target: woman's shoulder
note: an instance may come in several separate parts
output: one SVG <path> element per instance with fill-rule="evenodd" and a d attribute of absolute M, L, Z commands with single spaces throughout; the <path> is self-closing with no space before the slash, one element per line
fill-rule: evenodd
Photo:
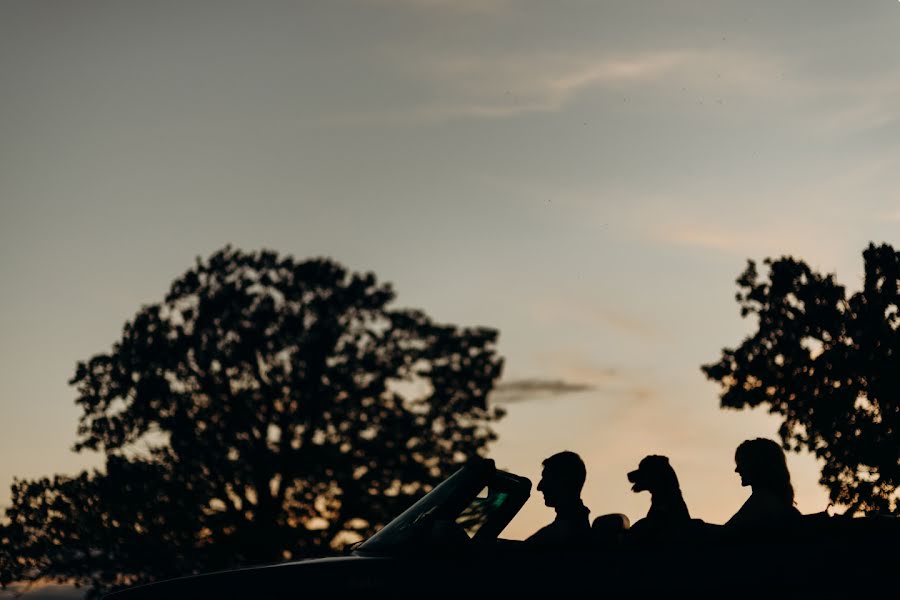
<path fill-rule="evenodd" d="M 787 504 L 775 494 L 765 490 L 754 491 L 737 512 L 725 525 L 731 527 L 757 524 L 765 522 L 770 522 L 800 515 L 799 511 L 792 505 Z"/>

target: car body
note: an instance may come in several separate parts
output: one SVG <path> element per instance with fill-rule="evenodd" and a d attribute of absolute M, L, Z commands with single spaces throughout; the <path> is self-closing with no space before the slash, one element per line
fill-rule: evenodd
<path fill-rule="evenodd" d="M 594 530 L 598 537 L 592 547 L 533 552 L 520 542 L 500 539 L 499 535 L 530 496 L 530 480 L 498 469 L 490 459 L 472 460 L 346 556 L 304 560 L 181 578 L 132 588 L 108 596 L 116 600 L 174 600 L 184 598 L 298 598 L 353 594 L 448 596 L 592 595 L 604 592 L 660 592 L 771 593 L 789 590 L 830 593 L 896 584 L 898 519 L 851 519 L 814 515 L 790 531 L 747 539 L 732 539 L 723 528 L 694 520 L 691 530 L 643 544 L 629 544 L 626 530 L 627 520 L 597 519 Z M 623 523 L 619 531 L 608 528 L 611 521 Z M 855 552 L 865 556 L 864 561 L 853 557 Z"/>

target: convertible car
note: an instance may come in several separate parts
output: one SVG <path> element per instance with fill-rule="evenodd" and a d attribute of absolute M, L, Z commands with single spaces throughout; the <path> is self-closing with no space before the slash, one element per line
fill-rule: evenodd
<path fill-rule="evenodd" d="M 530 496 L 530 480 L 495 468 L 493 460 L 481 459 L 468 463 L 366 541 L 355 546 L 347 556 L 303 560 L 181 578 L 132 588 L 107 596 L 112 600 L 172 600 L 184 598 L 235 598 L 282 599 L 354 594 L 445 596 L 599 595 L 604 593 L 693 592 L 772 594 L 793 590 L 807 595 L 878 588 L 895 591 L 900 585 L 900 529 L 897 518 L 866 518 L 830 517 L 824 514 L 805 517 L 789 530 L 763 531 L 737 539 L 720 527 L 693 520 L 690 527 L 649 540 L 629 539 L 628 520 L 621 515 L 607 515 L 594 520 L 591 544 L 564 552 L 532 552 L 521 543 L 498 537 Z"/>

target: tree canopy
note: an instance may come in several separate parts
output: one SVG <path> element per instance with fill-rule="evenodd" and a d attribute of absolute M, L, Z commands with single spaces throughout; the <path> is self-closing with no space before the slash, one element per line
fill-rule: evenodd
<path fill-rule="evenodd" d="M 395 292 L 370 274 L 351 273 L 334 261 L 323 259 L 300 261 L 268 251 L 245 252 L 227 247 L 195 265 L 174 282 L 162 302 L 142 307 L 109 351 L 78 363 L 73 380 L 81 413 L 75 449 L 105 452 L 105 470 L 13 483 L 12 505 L 0 530 L 7 552 L 0 555 L 0 568 L 6 580 L 39 578 L 76 581 L 98 590 L 177 575 L 328 552 L 370 534 L 467 459 L 484 452 L 495 436 L 489 424 L 503 414 L 488 406 L 487 397 L 503 366 L 495 350 L 496 330 L 436 324 L 421 311 L 390 308 Z"/>
<path fill-rule="evenodd" d="M 725 349 L 719 361 L 702 367 L 705 375 L 721 384 L 721 407 L 738 409 L 763 405 L 784 419 L 779 432 L 786 449 L 810 449 L 824 464 L 820 482 L 829 489 L 831 500 L 856 512 L 900 512 L 897 489 L 900 484 L 900 301 L 900 253 L 888 245 L 870 245 L 864 252 L 865 273 L 863 289 L 849 296 L 833 275 L 820 275 L 802 261 L 787 257 L 765 260 L 769 272 L 761 276 L 752 260 L 737 281 L 741 315 L 757 317 L 757 330 L 735 349 Z"/>

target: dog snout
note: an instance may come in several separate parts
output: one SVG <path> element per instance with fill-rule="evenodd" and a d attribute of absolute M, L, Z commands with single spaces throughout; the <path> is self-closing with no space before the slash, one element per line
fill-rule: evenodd
<path fill-rule="evenodd" d="M 638 473 L 639 475 L 639 470 L 634 470 L 636 471 L 632 471 L 627 474 L 628 481 L 631 483 L 637 483 Z"/>

